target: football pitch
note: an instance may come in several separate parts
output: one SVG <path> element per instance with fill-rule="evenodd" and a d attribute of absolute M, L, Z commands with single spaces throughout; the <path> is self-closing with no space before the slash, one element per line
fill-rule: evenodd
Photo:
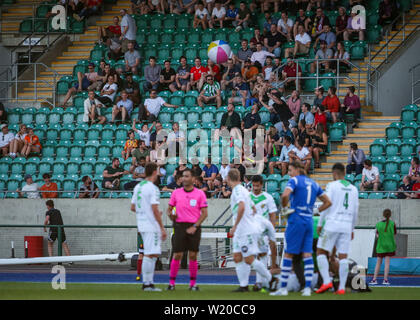
<path fill-rule="evenodd" d="M 343 296 L 337 296 L 330 292 L 320 295 L 313 293 L 311 297 L 301 297 L 300 293 L 291 293 L 286 297 L 273 297 L 266 293 L 259 292 L 237 293 L 230 292 L 238 286 L 232 285 L 200 285 L 200 291 L 196 292 L 189 291 L 187 285 L 177 285 L 176 291 L 165 291 L 166 285 L 156 285 L 156 287 L 161 288 L 163 292 L 143 292 L 140 284 L 105 284 L 67 283 L 65 290 L 54 290 L 50 283 L 18 282 L 0 282 L 0 300 L 117 300 L 295 300 L 299 299 L 304 300 L 416 300 L 420 299 L 420 288 L 372 287 L 372 292 L 366 293 L 349 293 Z"/>

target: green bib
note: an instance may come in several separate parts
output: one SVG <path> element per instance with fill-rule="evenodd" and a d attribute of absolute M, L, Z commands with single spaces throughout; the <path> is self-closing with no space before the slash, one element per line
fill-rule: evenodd
<path fill-rule="evenodd" d="M 389 220 L 388 226 L 386 231 L 385 233 L 386 221 L 381 221 L 376 224 L 376 228 L 378 232 L 378 239 L 376 248 L 376 252 L 379 253 L 386 253 L 393 252 L 396 250 L 396 246 L 394 234 L 394 229 L 395 223 L 391 220 Z"/>

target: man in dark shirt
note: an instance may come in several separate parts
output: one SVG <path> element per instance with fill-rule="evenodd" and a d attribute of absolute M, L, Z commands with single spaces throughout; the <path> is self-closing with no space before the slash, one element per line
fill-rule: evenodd
<path fill-rule="evenodd" d="M 126 78 L 123 85 L 123 89 L 121 89 L 126 91 L 128 95 L 128 99 L 129 99 L 134 102 L 132 103 L 135 105 L 139 104 L 141 100 L 139 84 L 133 80 L 132 74 L 127 72 L 126 77 Z M 121 97 L 117 97 L 117 102 L 121 100 Z"/>
<path fill-rule="evenodd" d="M 79 198 L 98 198 L 99 194 L 99 189 L 97 185 L 93 182 L 89 176 L 85 176 L 81 178 L 83 183 L 81 186 L 79 192 Z"/>
<path fill-rule="evenodd" d="M 113 158 L 112 163 L 112 165 L 105 168 L 103 172 L 103 177 L 102 188 L 114 190 L 118 190 L 119 188 L 120 182 L 120 178 L 124 175 L 130 174 L 130 172 L 120 167 L 120 162 L 118 158 Z"/>
<path fill-rule="evenodd" d="M 175 190 L 183 187 L 182 182 L 182 173 L 176 175 L 174 181 L 173 181 L 166 186 L 163 187 L 162 191 L 167 192 L 172 192 Z"/>
<path fill-rule="evenodd" d="M 238 13 L 235 20 L 232 24 L 236 27 L 234 31 L 238 32 L 243 28 L 247 28 L 249 23 L 250 23 L 250 14 L 251 14 L 250 10 L 246 7 L 246 3 L 242 1 L 240 4 L 240 7 Z"/>
<path fill-rule="evenodd" d="M 49 200 L 45 202 L 47 208 L 46 217 L 44 223 L 44 232 L 47 232 L 47 225 L 63 225 L 62 217 L 60 211 L 54 208 L 54 204 L 53 200 Z M 53 245 L 55 241 L 58 237 L 58 227 L 50 227 L 48 238 L 48 252 L 50 257 L 53 256 Z M 61 228 L 61 236 L 62 246 L 66 255 L 70 257 L 70 251 L 66 241 L 66 236 L 63 228 Z"/>
<path fill-rule="evenodd" d="M 237 50 L 237 55 L 234 57 L 236 65 L 240 68 L 241 68 L 242 63 L 244 63 L 249 59 L 250 59 L 253 53 L 253 52 L 248 46 L 248 41 L 247 39 L 243 39 L 242 41 L 241 39 L 241 48 Z"/>
<path fill-rule="evenodd" d="M 169 86 L 173 83 L 175 82 L 176 73 L 174 69 L 171 66 L 171 62 L 167 59 L 164 63 L 164 68 L 161 70 L 160 77 L 159 91 L 164 91 L 169 90 Z"/>
<path fill-rule="evenodd" d="M 281 53 L 281 45 L 282 39 L 281 35 L 277 30 L 277 26 L 276 24 L 272 24 L 270 30 L 267 34 L 264 40 L 264 44 L 268 51 L 268 52 L 273 53 L 276 57 L 280 57 Z"/>
<path fill-rule="evenodd" d="M 255 103 L 252 107 L 251 112 L 247 113 L 243 119 L 242 124 L 242 129 L 245 133 L 248 131 L 252 131 L 252 139 L 255 139 L 256 135 L 256 130 L 261 123 L 261 119 L 258 112 L 259 110 L 259 106 Z"/>
<path fill-rule="evenodd" d="M 229 103 L 227 107 L 227 112 L 223 114 L 221 121 L 221 130 L 226 129 L 230 131 L 235 128 L 240 129 L 241 127 L 241 121 L 240 116 L 236 111 L 235 113 L 235 108 L 233 104 Z"/>
<path fill-rule="evenodd" d="M 216 177 L 219 171 L 218 170 L 217 166 L 211 163 L 211 158 L 209 157 L 205 165 L 202 169 L 203 171 L 201 175 L 201 178 L 202 176 L 204 182 L 209 186 L 209 190 L 213 190 L 218 187 L 219 187 L 220 184 Z"/>

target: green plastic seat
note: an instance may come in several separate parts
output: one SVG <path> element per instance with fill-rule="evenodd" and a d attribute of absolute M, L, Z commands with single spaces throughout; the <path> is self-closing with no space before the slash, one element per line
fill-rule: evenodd
<path fill-rule="evenodd" d="M 400 144 L 394 143 L 390 143 L 390 142 L 386 145 L 385 150 L 385 155 L 388 157 L 390 157 L 398 155 L 400 150 Z"/>
<path fill-rule="evenodd" d="M 368 199 L 384 199 L 384 193 L 376 192 L 371 192 L 370 194 L 369 192 Z"/>
<path fill-rule="evenodd" d="M 89 128 L 87 131 L 87 140 L 98 140 L 100 135 L 100 131 L 98 129 L 94 128 Z"/>
<path fill-rule="evenodd" d="M 418 126 L 414 121 L 412 121 L 408 123 L 405 123 L 401 130 L 401 133 L 402 139 L 408 139 L 413 137 L 417 134 L 416 133 Z"/>
<path fill-rule="evenodd" d="M 366 46 L 366 42 L 364 41 L 358 41 L 352 44 L 350 51 L 350 55 L 352 60 L 360 60 L 364 59 L 365 55 Z"/>
<path fill-rule="evenodd" d="M 384 169 L 386 161 L 385 157 L 381 156 L 376 156 L 378 157 L 372 157 L 372 159 L 371 160 L 373 165 L 377 167 L 379 172 L 380 172 L 384 171 Z"/>
<path fill-rule="evenodd" d="M 387 174 L 393 174 L 397 173 L 399 169 L 399 165 L 401 161 L 400 157 L 394 156 L 386 159 L 384 170 L 386 175 Z"/>
<path fill-rule="evenodd" d="M 94 164 L 90 162 L 82 162 L 80 166 L 80 173 L 82 176 L 87 175 L 91 175 L 93 172 L 94 168 Z"/>
<path fill-rule="evenodd" d="M 392 126 L 386 128 L 386 135 L 387 139 L 391 139 L 398 138 L 400 135 L 400 126 L 398 125 L 393 125 L 396 123 L 394 123 L 390 125 Z"/>

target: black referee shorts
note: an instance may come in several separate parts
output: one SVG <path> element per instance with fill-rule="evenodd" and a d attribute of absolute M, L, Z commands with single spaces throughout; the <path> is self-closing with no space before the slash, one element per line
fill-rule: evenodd
<path fill-rule="evenodd" d="M 177 253 L 180 252 L 189 251 L 198 252 L 201 238 L 201 229 L 199 226 L 196 231 L 193 235 L 187 233 L 186 230 L 194 224 L 192 223 L 174 223 L 174 233 L 172 241 L 172 251 Z"/>

